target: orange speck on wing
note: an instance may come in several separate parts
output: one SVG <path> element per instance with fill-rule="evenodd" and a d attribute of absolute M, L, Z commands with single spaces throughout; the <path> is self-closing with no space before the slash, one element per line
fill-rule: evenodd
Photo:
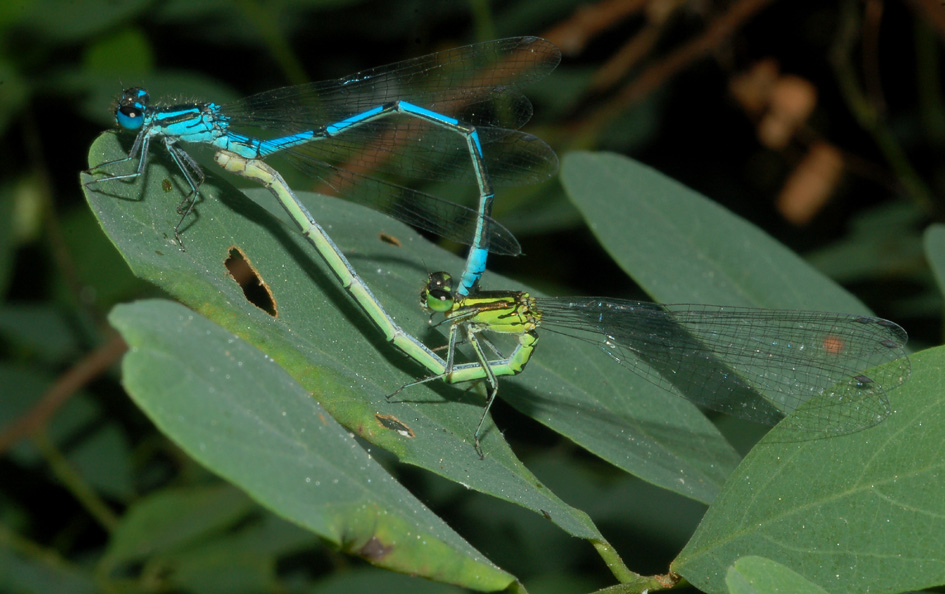
<path fill-rule="evenodd" d="M 824 350 L 828 353 L 837 355 L 842 353 L 845 347 L 845 341 L 837 336 L 831 336 L 829 335 L 824 338 L 822 345 Z"/>

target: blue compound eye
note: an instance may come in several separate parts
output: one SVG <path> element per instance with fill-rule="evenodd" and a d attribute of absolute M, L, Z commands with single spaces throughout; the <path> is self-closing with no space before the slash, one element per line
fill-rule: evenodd
<path fill-rule="evenodd" d="M 116 113 L 116 120 L 121 127 L 130 130 L 136 130 L 141 128 L 144 119 L 143 116 L 143 109 L 136 106 L 123 106 L 118 109 Z"/>
<path fill-rule="evenodd" d="M 124 91 L 119 101 L 118 108 L 116 111 L 116 121 L 123 128 L 129 130 L 136 130 L 142 127 L 144 120 L 144 115 L 149 99 L 147 92 L 139 88 L 132 88 Z"/>

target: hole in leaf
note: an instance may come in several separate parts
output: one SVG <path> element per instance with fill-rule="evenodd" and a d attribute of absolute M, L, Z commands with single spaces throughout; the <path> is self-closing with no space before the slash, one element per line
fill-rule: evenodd
<path fill-rule="evenodd" d="M 412 429 L 393 415 L 387 415 L 376 413 L 375 417 L 381 426 L 387 429 L 393 430 L 405 437 L 414 439 L 415 435 Z"/>
<path fill-rule="evenodd" d="M 231 276 L 241 288 L 248 301 L 271 316 L 277 317 L 278 313 L 274 296 L 250 261 L 238 247 L 234 246 L 229 249 L 225 265 Z"/>

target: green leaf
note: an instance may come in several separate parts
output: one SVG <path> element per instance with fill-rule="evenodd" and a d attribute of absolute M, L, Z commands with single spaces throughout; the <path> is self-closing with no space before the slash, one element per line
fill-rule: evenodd
<path fill-rule="evenodd" d="M 927 223 L 927 214 L 916 204 L 910 201 L 899 200 L 882 203 L 874 207 L 852 213 L 847 234 L 805 255 L 808 262 L 838 282 L 847 284 L 876 282 L 878 278 L 901 280 L 905 276 L 921 275 L 923 271 L 914 264 L 921 255 L 920 239 L 916 231 Z"/>
<path fill-rule="evenodd" d="M 134 492 L 132 455 L 124 429 L 117 420 L 108 416 L 97 400 L 82 392 L 77 392 L 62 404 L 44 427 L 48 439 L 62 452 L 72 470 L 91 488 L 103 495 L 120 500 L 130 499 Z M 4 397 L 0 399 L 0 427 L 14 427 L 42 406 L 42 399 L 55 385 L 58 377 L 41 374 L 34 368 L 27 368 L 12 364 L 0 363 L 0 383 L 4 388 Z M 48 460 L 44 460 L 41 452 L 30 439 L 22 439 L 11 446 L 8 457 L 24 467 L 45 467 Z"/>
<path fill-rule="evenodd" d="M 940 293 L 945 295 L 945 225 L 939 224 L 933 224 L 928 227 L 924 234 L 923 240 L 926 257 L 935 279 Z"/>
<path fill-rule="evenodd" d="M 176 302 L 152 300 L 116 307 L 109 318 L 129 343 L 130 351 L 123 362 L 124 382 L 130 394 L 156 425 L 201 463 L 236 484 L 269 509 L 319 535 L 349 553 L 360 555 L 378 566 L 472 587 L 503 589 L 515 579 L 488 562 L 384 471 L 348 432 L 334 422 L 291 377 L 262 352 Z M 230 491 L 217 489 L 204 493 L 160 494 L 128 513 L 109 550 L 108 565 L 159 550 L 169 549 L 233 522 L 243 510 Z"/>
<path fill-rule="evenodd" d="M 291 553 L 297 553 L 321 546 L 319 537 L 311 532 L 271 514 L 263 514 L 261 521 L 239 522 L 240 529 L 227 531 L 169 553 L 157 555 L 147 560 L 148 569 L 159 571 L 166 579 L 168 588 L 196 592 L 214 593 L 224 591 L 229 593 L 274 591 L 278 588 L 277 567 L 278 557 Z"/>
<path fill-rule="evenodd" d="M 575 536 L 604 541 L 587 515 L 566 505 L 542 486 L 513 455 L 498 431 L 488 430 L 484 440 L 486 460 L 480 460 L 470 442 L 482 411 L 483 399 L 460 388 L 434 382 L 412 388 L 391 402 L 387 396 L 423 372 L 390 346 L 299 234 L 243 194 L 221 182 L 210 168 L 202 192 L 206 196 L 182 230 L 186 252 L 181 252 L 172 235 L 179 218 L 174 207 L 182 199 L 175 183 L 165 193 L 163 181 L 178 178 L 167 172 L 156 150 L 144 184 L 115 181 L 96 185 L 86 194 L 93 210 L 133 271 L 271 356 L 341 423 L 358 435 L 397 454 L 401 459 L 474 489 L 550 515 L 560 527 Z M 409 331 L 429 328 L 416 300 L 424 272 L 421 262 L 451 270 L 460 268 L 459 259 L 439 250 L 399 223 L 368 210 L 320 196 L 305 203 L 349 257 L 392 316 Z M 241 251 L 273 298 L 275 317 L 250 302 L 224 265 L 235 247 Z M 123 154 L 114 135 L 104 135 L 93 147 L 94 162 L 118 158 Z M 254 192 L 268 208 L 278 209 L 268 191 Z M 378 232 L 397 238 L 399 247 L 379 237 Z M 444 344 L 445 338 L 435 333 L 430 344 Z M 545 377 L 543 383 L 561 388 L 560 381 Z M 530 382 L 542 377 L 541 373 L 529 373 Z M 550 408 L 548 398 L 537 403 Z M 503 393 L 512 392 L 504 382 Z"/>
<path fill-rule="evenodd" d="M 200 203 L 197 217 L 183 229 L 187 250 L 184 254 L 170 241 L 177 218 L 172 207 L 156 197 L 181 198 L 176 191 L 164 193 L 160 181 L 172 177 L 155 161 L 149 169 L 149 193 L 137 185 L 117 182 L 95 186 L 96 191 L 120 192 L 125 198 L 90 192 L 90 204 L 134 271 L 268 352 L 321 401 L 337 420 L 410 462 L 474 488 L 548 514 L 564 529 L 578 537 L 599 538 L 589 521 L 540 488 L 503 445 L 497 433 L 488 430 L 484 441 L 501 445 L 481 462 L 467 442 L 478 420 L 479 404 L 458 389 L 432 384 L 412 389 L 404 403 L 388 403 L 384 396 L 417 376 L 401 373 L 391 365 L 394 354 L 335 283 L 301 239 L 240 194 L 227 190 Z M 594 347 L 549 337 L 542 340 L 541 354 L 519 379 L 503 382 L 501 396 L 523 411 L 621 467 L 655 483 L 703 501 L 711 500 L 738 458 L 694 406 L 645 384 L 646 401 L 629 399 L 626 380 L 634 377 L 616 367 Z M 428 244 L 407 228 L 373 212 L 333 200 L 301 197 L 334 237 L 393 316 L 408 330 L 425 328 L 424 317 L 414 304 L 424 264 L 433 269 L 458 270 L 461 261 Z M 275 297 L 278 318 L 273 319 L 248 303 L 221 266 L 231 246 L 240 246 Z M 93 148 L 94 162 L 122 155 L 112 136 L 106 136 Z M 412 439 L 382 427 L 378 418 L 411 418 Z M 378 240 L 378 231 L 400 238 L 401 248 Z M 268 193 L 256 192 L 269 209 L 277 209 Z M 493 286 L 513 284 L 489 278 Z M 362 262 L 380 262 L 382 266 L 360 266 Z M 446 339 L 436 336 L 429 344 L 443 343 Z M 215 183 L 211 170 L 207 190 Z"/>
<path fill-rule="evenodd" d="M 40 0 L 31 4 L 31 9 L 24 14 L 19 24 L 39 39 L 62 44 L 73 43 L 87 39 L 102 31 L 139 16 L 149 9 L 149 3 L 143 0 L 131 0 L 126 2 L 116 3 L 105 0 L 87 0 L 81 3 L 63 3 L 52 0 Z"/>
<path fill-rule="evenodd" d="M 92 594 L 102 590 L 89 573 L 79 566 L 66 562 L 55 554 L 37 555 L 35 549 L 19 548 L 11 545 L 14 540 L 6 527 L 0 526 L 0 581 L 5 591 L 17 593 L 50 592 L 68 592 L 72 594 Z"/>
<path fill-rule="evenodd" d="M 866 307 L 851 295 L 759 229 L 698 194 L 652 169 L 619 155 L 577 152 L 568 154 L 563 161 L 562 179 L 567 192 L 605 248 L 622 268 L 659 302 L 710 304 L 751 307 L 867 313 Z M 691 396 L 696 402 L 705 396 L 702 387 L 694 386 Z M 640 381 L 642 391 L 646 389 L 645 382 Z"/>
<path fill-rule="evenodd" d="M 274 558 L 227 550 L 226 543 L 221 541 L 221 546 L 210 550 L 204 548 L 188 551 L 188 555 L 181 557 L 173 575 L 173 582 L 184 591 L 196 594 L 215 594 L 219 592 L 226 592 L 230 594 L 255 594 L 259 592 L 267 592 L 278 591 L 280 585 L 276 575 L 276 562 Z"/>
<path fill-rule="evenodd" d="M 757 556 L 746 556 L 736 561 L 728 570 L 726 577 L 726 584 L 730 593 L 737 594 L 827 594 L 827 591 L 786 567 L 770 559 Z"/>
<path fill-rule="evenodd" d="M 891 395 L 896 412 L 876 427 L 846 436 L 795 443 L 777 443 L 777 428 L 748 454 L 706 515 L 700 527 L 673 564 L 673 569 L 702 590 L 723 591 L 727 567 L 744 555 L 760 555 L 777 561 L 832 592 L 888 592 L 927 588 L 945 583 L 945 497 L 945 460 L 941 455 L 941 445 L 945 439 L 945 409 L 941 405 L 941 395 L 945 389 L 945 348 L 940 347 L 912 355 L 913 373 L 911 380 Z"/>
<path fill-rule="evenodd" d="M 138 501 L 130 507 L 113 534 L 101 563 L 110 572 L 121 564 L 141 560 L 157 553 L 173 551 L 206 536 L 217 533 L 237 522 L 252 510 L 252 503 L 244 494 L 229 485 L 222 485 L 159 491 Z M 134 366 L 135 356 L 131 356 L 125 364 Z"/>
<path fill-rule="evenodd" d="M 77 208 L 61 218 L 64 241 L 75 263 L 76 273 L 83 281 L 85 291 L 94 296 L 96 303 L 105 310 L 120 301 L 152 292 L 152 287 L 133 275 L 109 240 L 101 234 L 98 222 L 87 208 Z"/>
<path fill-rule="evenodd" d="M 647 166 L 617 154 L 576 152 L 566 155 L 562 167 L 562 180 L 571 198 L 584 215 L 591 229 L 614 260 L 656 300 L 665 303 L 691 303 L 863 313 L 869 313 L 862 303 L 757 227 L 697 193 Z"/>
<path fill-rule="evenodd" d="M 61 364 L 77 356 L 80 350 L 73 322 L 60 308 L 45 303 L 39 304 L 33 302 L 17 303 L 7 302 L 0 310 L 0 336 L 21 352 L 29 353 L 38 360 L 55 364 Z"/>
<path fill-rule="evenodd" d="M 109 74 L 118 79 L 138 78 L 153 71 L 154 67 L 154 54 L 153 49 L 146 36 L 139 28 L 124 28 L 110 34 L 101 36 L 86 48 L 84 55 L 84 69 L 88 72 L 94 72 L 98 74 Z"/>

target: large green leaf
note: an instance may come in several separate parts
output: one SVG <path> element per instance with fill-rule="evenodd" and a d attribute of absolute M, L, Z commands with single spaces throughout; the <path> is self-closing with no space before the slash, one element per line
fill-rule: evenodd
<path fill-rule="evenodd" d="M 888 395 L 897 413 L 873 429 L 842 437 L 779 444 L 781 431 L 777 428 L 750 453 L 713 504 L 693 539 L 674 563 L 674 570 L 707 591 L 723 591 L 727 567 L 744 555 L 763 555 L 784 564 L 831 591 L 892 591 L 941 583 L 942 575 L 923 569 L 942 566 L 943 547 L 921 545 L 942 529 L 932 518 L 941 517 L 942 472 L 935 453 L 945 425 L 935 409 L 940 393 L 940 354 L 936 351 L 913 357 L 913 379 Z M 658 300 L 668 302 L 701 302 L 763 307 L 812 309 L 869 313 L 860 302 L 752 225 L 652 169 L 617 155 L 579 153 L 566 156 L 562 169 L 566 188 L 611 256 Z"/>
<path fill-rule="evenodd" d="M 869 313 L 862 303 L 838 285 L 808 265 L 798 256 L 753 225 L 659 172 L 623 156 L 605 153 L 574 152 L 563 159 L 562 178 L 566 190 L 603 246 L 619 265 L 659 302 L 709 304 L 763 308 Z M 694 385 L 690 397 L 697 401 L 707 401 L 702 386 Z M 901 373 L 891 375 L 907 378 L 908 362 L 903 360 Z"/>
<path fill-rule="evenodd" d="M 258 501 L 283 516 L 315 532 L 347 552 L 361 556 L 379 566 L 478 589 L 505 589 L 515 578 L 493 566 L 399 484 L 283 370 L 263 353 L 210 321 L 179 304 L 161 299 L 117 306 L 109 318 L 129 343 L 130 350 L 123 362 L 123 379 L 129 393 L 160 429 L 175 440 L 196 460 L 243 488 Z M 225 488 L 160 494 L 138 505 L 123 521 L 112 542 L 105 564 L 109 566 L 158 552 L 169 551 L 246 513 L 243 499 Z"/>
<path fill-rule="evenodd" d="M 651 168 L 620 155 L 604 153 L 571 153 L 564 159 L 562 177 L 566 190 L 613 259 L 659 302 L 707 304 L 775 309 L 832 311 L 866 315 L 870 312 L 860 301 L 754 225 Z M 712 402 L 712 395 L 702 383 L 680 387 L 679 391 L 697 402 Z M 761 330 L 779 331 L 777 327 L 761 327 L 750 339 L 784 341 L 787 335 L 761 335 Z M 754 345 L 725 336 L 726 346 L 748 353 Z M 893 388 L 892 378 L 908 378 L 908 361 L 902 359 L 900 373 L 893 373 L 885 388 Z M 847 410 L 868 420 L 874 413 L 862 411 L 851 401 Z M 851 375 L 867 371 L 866 367 L 880 363 L 857 359 L 865 368 L 848 370 Z M 803 425 L 807 421 L 800 412 L 787 421 Z M 780 402 L 777 388 L 767 395 Z M 767 361 L 754 361 L 752 366 L 767 365 Z M 846 378 L 839 376 L 827 380 L 839 382 Z M 800 394 L 791 393 L 791 399 L 804 397 Z M 780 314 L 773 321 L 783 324 Z M 770 319 L 770 311 L 761 316 Z"/>
<path fill-rule="evenodd" d="M 114 181 L 91 186 L 86 194 L 93 211 L 136 275 L 162 286 L 168 293 L 266 353 L 303 386 L 334 418 L 361 437 L 396 454 L 402 461 L 425 468 L 467 487 L 516 503 L 546 517 L 570 534 L 589 540 L 620 579 L 632 577 L 585 513 L 568 506 L 543 485 L 516 459 L 496 428 L 487 424 L 483 442 L 485 460 L 479 458 L 469 442 L 482 410 L 482 398 L 464 389 L 433 382 L 410 389 L 389 402 L 388 394 L 424 373 L 385 341 L 299 234 L 270 212 L 280 212 L 270 193 L 254 188 L 259 205 L 217 178 L 211 166 L 196 213 L 181 230 L 186 251 L 179 250 L 172 231 L 178 219 L 174 206 L 180 200 L 177 171 L 169 172 L 155 153 L 144 177 L 131 181 Z M 608 458 L 659 478 L 659 483 L 701 500 L 713 498 L 736 457 L 727 449 L 720 455 L 712 444 L 700 445 L 700 439 L 681 438 L 675 415 L 665 411 L 685 403 L 667 395 L 667 406 L 631 407 L 623 400 L 621 386 L 589 378 L 603 358 L 591 345 L 556 345 L 549 340 L 540 360 L 520 378 L 503 383 L 501 394 L 527 412 Z M 303 201 L 330 232 L 395 319 L 409 330 L 430 333 L 427 319 L 415 305 L 424 268 L 457 270 L 461 260 L 435 247 L 399 223 L 362 208 L 317 196 L 303 195 Z M 249 301 L 224 264 L 236 249 L 242 254 L 272 299 L 271 314 Z M 119 158 L 125 153 L 114 135 L 106 134 L 92 147 L 92 164 Z M 616 403 L 611 411 L 598 406 L 601 392 Z M 431 346 L 445 342 L 443 335 L 431 332 L 425 339 Z M 695 411 L 691 414 L 710 432 L 713 426 Z M 139 392 L 138 399 L 155 396 Z M 135 167 L 127 162 L 112 167 Z"/>
<path fill-rule="evenodd" d="M 94 186 L 88 197 L 94 211 L 136 274 L 156 283 L 178 299 L 264 351 L 296 378 L 336 419 L 367 440 L 387 448 L 407 462 L 523 505 L 551 512 L 568 532 L 588 539 L 599 536 L 588 519 L 547 493 L 517 460 L 496 432 L 485 438 L 486 460 L 480 460 L 471 445 L 471 436 L 481 412 L 482 401 L 473 394 L 434 383 L 435 391 L 423 385 L 403 393 L 391 403 L 385 397 L 423 372 L 388 345 L 301 236 L 239 192 L 212 177 L 202 190 L 208 195 L 182 233 L 186 252 L 180 250 L 173 238 L 179 192 L 162 190 L 163 179 L 177 179 L 160 165 L 150 165 L 146 185 L 115 182 Z M 445 256 L 406 228 L 380 215 L 332 199 L 308 202 L 317 219 L 322 220 L 397 320 L 409 320 L 413 330 L 425 330 L 427 325 L 415 302 L 424 273 L 421 262 L 433 263 Z M 233 248 L 239 248 L 271 295 L 276 313 L 271 315 L 250 303 L 224 265 Z M 113 135 L 102 138 L 109 158 L 121 154 Z M 381 231 L 398 238 L 403 247 L 393 246 L 377 237 Z M 272 207 L 273 199 L 262 190 L 255 195 Z M 409 256 L 415 245 L 426 249 L 420 256 Z M 455 257 L 443 266 L 457 267 Z M 93 155 L 103 148 L 97 143 Z"/>
<path fill-rule="evenodd" d="M 913 375 L 909 382 L 895 392 L 895 413 L 873 429 L 846 436 L 788 444 L 764 440 L 750 452 L 709 510 L 694 536 L 673 564 L 673 569 L 706 592 L 723 592 L 727 566 L 744 555 L 760 555 L 777 561 L 832 592 L 896 592 L 945 584 L 945 497 L 945 462 L 940 451 L 945 438 L 945 411 L 940 400 L 945 387 L 945 348 L 939 347 L 913 355 Z"/>

